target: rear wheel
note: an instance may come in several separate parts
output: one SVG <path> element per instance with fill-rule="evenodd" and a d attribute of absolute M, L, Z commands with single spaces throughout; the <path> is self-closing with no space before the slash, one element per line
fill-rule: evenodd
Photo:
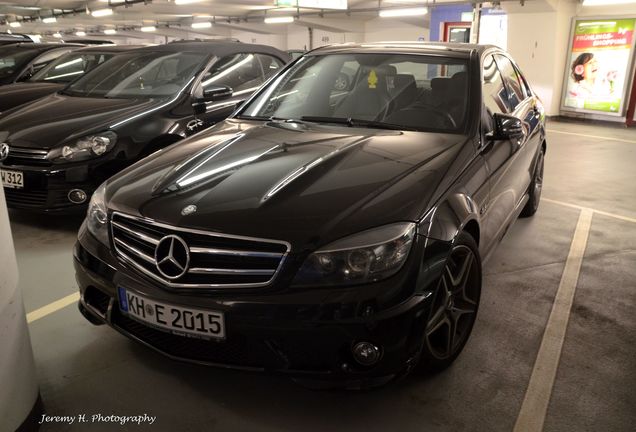
<path fill-rule="evenodd" d="M 422 354 L 418 368 L 429 371 L 437 371 L 445 369 L 456 359 L 463 349 L 469 337 L 476 318 L 481 292 L 481 263 L 475 240 L 468 233 L 461 233 L 457 239 L 448 258 L 433 298 L 433 305 L 425 328 Z"/>
<path fill-rule="evenodd" d="M 529 199 L 520 214 L 521 217 L 529 217 L 534 215 L 538 208 L 541 196 L 543 183 L 544 163 L 544 152 L 542 149 L 538 156 L 532 181 L 529 190 Z"/>

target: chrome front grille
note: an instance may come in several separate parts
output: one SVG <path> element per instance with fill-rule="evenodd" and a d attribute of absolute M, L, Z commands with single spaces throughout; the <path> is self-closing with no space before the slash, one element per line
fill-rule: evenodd
<path fill-rule="evenodd" d="M 268 285 L 275 279 L 291 247 L 287 242 L 239 236 L 175 227 L 148 219 L 131 216 L 116 212 L 111 216 L 111 231 L 114 249 L 119 258 L 143 274 L 171 288 L 227 288 L 256 287 Z M 187 257 L 187 264 L 179 263 L 183 273 L 174 277 L 161 271 L 156 258 L 160 250 L 160 244 L 176 237 L 182 241 L 188 251 L 181 255 L 181 262 Z"/>
<path fill-rule="evenodd" d="M 16 147 L 10 146 L 8 156 L 2 164 L 6 166 L 17 165 L 25 165 L 29 166 L 33 165 L 42 166 L 51 166 L 51 161 L 47 158 L 48 152 L 47 150 L 26 148 L 22 147 Z"/>
<path fill-rule="evenodd" d="M 47 158 L 48 150 L 26 148 L 18 147 L 10 147 L 9 152 L 9 157 L 13 157 L 23 159 L 30 159 L 43 160 Z"/>

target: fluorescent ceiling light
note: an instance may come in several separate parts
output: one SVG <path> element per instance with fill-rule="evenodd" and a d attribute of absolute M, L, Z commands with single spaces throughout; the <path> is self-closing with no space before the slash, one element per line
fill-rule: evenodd
<path fill-rule="evenodd" d="M 107 29 L 103 30 L 103 33 L 107 35 L 112 35 L 117 34 L 117 31 L 114 29 Z"/>
<path fill-rule="evenodd" d="M 101 17 L 108 16 L 113 14 L 113 10 L 111 8 L 108 8 L 104 9 L 100 9 L 92 11 L 91 15 L 94 17 Z"/>
<path fill-rule="evenodd" d="M 379 17 L 395 17 L 414 16 L 418 16 L 427 14 L 428 10 L 426 7 L 421 7 L 417 8 L 393 9 L 379 10 Z"/>
<path fill-rule="evenodd" d="M 62 34 L 58 32 L 57 32 L 53 34 L 53 37 L 58 38 L 62 38 Z"/>
<path fill-rule="evenodd" d="M 78 31 L 74 34 L 77 36 L 81 36 L 80 37 L 86 36 L 86 33 L 83 31 Z"/>
<path fill-rule="evenodd" d="M 583 6 L 601 6 L 616 5 L 629 4 L 636 3 L 636 0 L 583 0 Z"/>
<path fill-rule="evenodd" d="M 156 27 L 154 26 L 144 26 L 140 28 L 140 31 L 145 32 L 152 32 L 156 31 Z"/>
<path fill-rule="evenodd" d="M 17 22 L 11 22 L 10 21 L 9 26 L 13 28 L 21 27 L 21 23 L 16 21 Z"/>
<path fill-rule="evenodd" d="M 279 17 L 266 17 L 263 21 L 267 24 L 292 23 L 295 19 L 291 16 L 281 16 Z"/>
<path fill-rule="evenodd" d="M 194 29 L 199 29 L 210 28 L 212 27 L 212 23 L 208 21 L 203 21 L 205 22 L 198 22 L 192 23 L 191 27 Z"/>
<path fill-rule="evenodd" d="M 47 17 L 42 19 L 42 22 L 47 24 L 52 23 L 58 22 L 57 21 L 56 17 Z"/>
<path fill-rule="evenodd" d="M 347 9 L 348 5 L 348 0 L 276 0 L 274 4 L 278 7 L 286 7 L 284 6 L 293 7 L 323 9 L 333 9 L 342 10 Z M 421 0 L 410 0 L 413 1 L 423 1 Z"/>
<path fill-rule="evenodd" d="M 178 5 L 184 5 L 201 2 L 203 0 L 175 0 L 175 4 Z"/>

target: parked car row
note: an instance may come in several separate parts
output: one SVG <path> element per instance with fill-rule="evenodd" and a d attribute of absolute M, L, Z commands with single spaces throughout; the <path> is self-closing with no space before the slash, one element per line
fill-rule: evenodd
<path fill-rule="evenodd" d="M 63 212 L 85 210 L 88 198 L 99 184 L 125 167 L 150 154 L 225 118 L 268 78 L 289 60 L 285 53 L 270 47 L 232 42 L 180 42 L 165 45 L 131 49 L 127 47 L 95 47 L 79 49 L 60 58 L 22 83 L 0 87 L 0 103 L 3 112 L 0 118 L 0 144 L 6 148 L 0 156 L 3 183 L 9 207 L 44 211 Z M 25 105 L 18 105 L 27 100 L 33 100 L 46 93 L 50 94 Z M 81 76 L 67 85 L 63 84 L 77 75 Z M 15 51 L 24 47 L 14 46 Z"/>
<path fill-rule="evenodd" d="M 231 42 L 183 42 L 119 52 L 60 91 L 0 115 L 0 166 L 9 206 L 47 211 L 68 211 L 84 207 L 92 194 L 73 255 L 80 295 L 79 310 L 93 324 L 104 324 L 174 359 L 209 365 L 286 373 L 304 382 L 358 387 L 379 385 L 407 374 L 416 367 L 439 370 L 452 364 L 468 340 L 479 308 L 482 264 L 518 216 L 532 216 L 537 210 L 543 185 L 543 157 L 546 151 L 545 118 L 542 104 L 513 60 L 499 48 L 467 44 L 391 43 L 334 45 L 307 52 L 290 64 L 286 54 L 269 47 Z"/>

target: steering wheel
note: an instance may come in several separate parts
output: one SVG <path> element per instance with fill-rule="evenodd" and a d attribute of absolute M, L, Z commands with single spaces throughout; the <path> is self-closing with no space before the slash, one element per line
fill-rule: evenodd
<path fill-rule="evenodd" d="M 428 111 L 437 115 L 449 123 L 450 123 L 453 128 L 457 128 L 457 125 L 454 118 L 447 112 L 439 108 L 427 105 L 424 108 Z"/>

